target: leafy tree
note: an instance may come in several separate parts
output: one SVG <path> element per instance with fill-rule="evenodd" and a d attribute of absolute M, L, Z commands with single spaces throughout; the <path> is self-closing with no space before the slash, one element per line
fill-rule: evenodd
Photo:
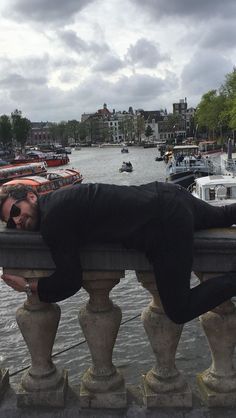
<path fill-rule="evenodd" d="M 88 135 L 88 127 L 86 123 L 85 122 L 81 122 L 80 124 L 79 122 L 78 128 L 78 132 L 79 138 L 82 142 L 85 141 L 85 140 Z"/>
<path fill-rule="evenodd" d="M 0 140 L 2 143 L 4 148 L 8 148 L 10 145 L 12 141 L 12 135 L 13 135 L 11 122 L 9 116 L 5 115 L 2 115 L 0 118 Z"/>
<path fill-rule="evenodd" d="M 142 133 L 144 133 L 145 129 L 145 124 L 144 117 L 141 115 L 139 115 L 137 116 L 136 125 L 135 133 L 136 135 L 139 143 L 141 140 Z"/>
<path fill-rule="evenodd" d="M 153 130 L 150 125 L 148 125 L 145 131 L 145 135 L 149 140 L 149 137 L 153 135 Z"/>
<path fill-rule="evenodd" d="M 52 123 L 52 122 L 47 125 L 49 125 L 49 129 L 50 135 L 54 142 L 56 142 L 58 138 L 58 130 L 57 125 L 56 123 Z"/>
<path fill-rule="evenodd" d="M 60 142 L 61 145 L 64 146 L 68 145 L 67 125 L 67 122 L 63 121 L 62 121 L 57 124 L 57 132 L 58 138 Z"/>
<path fill-rule="evenodd" d="M 78 140 L 79 130 L 79 125 L 80 123 L 76 120 L 68 120 L 66 128 L 66 133 L 68 137 L 68 138 L 72 138 L 76 141 Z"/>
<path fill-rule="evenodd" d="M 28 135 L 31 128 L 31 122 L 27 118 L 23 118 L 22 116 L 22 112 L 16 109 L 15 111 L 11 113 L 11 117 L 13 130 L 13 136 L 17 142 L 21 145 L 21 148 L 23 148 L 27 140 Z"/>
<path fill-rule="evenodd" d="M 200 128 L 205 127 L 208 132 L 212 132 L 213 139 L 215 135 L 215 130 L 219 129 L 219 126 L 222 126 L 223 120 L 225 123 L 225 117 L 224 113 L 225 105 L 225 96 L 222 94 L 218 94 L 216 90 L 210 90 L 209 92 L 205 93 L 202 97 L 201 101 L 197 108 L 196 113 L 196 120 Z"/>

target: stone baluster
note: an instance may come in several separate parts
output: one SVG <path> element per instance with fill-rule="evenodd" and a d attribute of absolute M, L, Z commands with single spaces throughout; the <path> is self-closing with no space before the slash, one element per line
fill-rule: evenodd
<path fill-rule="evenodd" d="M 188 385 L 176 367 L 175 362 L 175 357 L 178 344 L 182 332 L 183 326 L 176 324 L 169 319 L 164 312 L 156 286 L 154 274 L 150 272 L 137 272 L 137 278 L 142 284 L 152 295 L 152 299 L 148 307 L 144 309 L 141 318 L 152 348 L 156 358 L 156 363 L 154 367 L 143 376 L 143 398 L 144 402 L 147 407 L 192 407 L 192 393 Z"/>
<path fill-rule="evenodd" d="M 88 344 L 92 359 L 92 365 L 83 375 L 80 392 L 80 403 L 82 407 L 101 408 L 122 408 L 126 406 L 126 391 L 123 377 L 112 363 L 112 355 L 122 317 L 121 309 L 110 300 L 109 293 L 112 289 L 118 283 L 124 272 L 120 271 L 112 272 L 97 272 L 85 272 L 83 277 L 84 287 L 89 294 L 90 298 L 88 302 L 79 312 L 79 321 Z"/>
<path fill-rule="evenodd" d="M 17 310 L 16 317 L 17 322 L 30 353 L 32 362 L 29 370 L 25 373 L 17 390 L 17 406 L 41 406 L 64 407 L 65 395 L 67 387 L 67 373 L 64 369 L 62 372 L 58 370 L 51 360 L 51 356 L 54 342 L 60 318 L 60 307 L 56 304 L 50 304 L 41 302 L 36 294 L 31 295 L 33 296 L 28 297 L 25 303 Z M 25 270 L 5 270 L 6 273 L 16 274 L 28 278 L 29 282 L 40 277 L 46 276 L 51 273 L 47 271 Z"/>
<path fill-rule="evenodd" d="M 9 374 L 8 369 L 6 369 L 2 368 L 1 370 L 0 368 L 0 400 L 5 392 L 9 386 Z"/>
<path fill-rule="evenodd" d="M 236 343 L 236 308 L 230 299 L 213 310 L 201 315 L 200 320 L 208 341 L 212 358 L 212 363 L 209 368 L 197 376 L 197 380 L 201 395 L 206 404 L 211 407 L 236 407 L 236 371 L 233 362 L 233 355 Z M 205 274 L 203 273 L 199 279 L 203 280 L 209 279 L 216 274 Z"/>

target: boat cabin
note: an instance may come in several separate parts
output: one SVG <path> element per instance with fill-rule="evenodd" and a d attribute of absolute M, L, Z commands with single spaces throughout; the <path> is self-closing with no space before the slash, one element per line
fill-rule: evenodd
<path fill-rule="evenodd" d="M 220 203 L 223 204 L 227 204 L 236 202 L 236 177 L 228 175 L 211 175 L 213 176 L 208 176 L 195 179 L 195 183 L 190 190 L 194 196 L 203 200 L 209 203 L 214 204 Z"/>
<path fill-rule="evenodd" d="M 46 173 L 47 165 L 45 162 L 37 162 L 33 163 L 23 164 L 13 165 L 3 166 L 0 170 L 0 184 L 2 184 L 9 180 L 20 177 L 37 175 L 39 174 Z"/>
<path fill-rule="evenodd" d="M 70 169 L 56 169 L 51 172 L 47 172 L 45 176 L 29 176 L 12 180 L 5 183 L 2 186 L 3 189 L 9 186 L 13 186 L 19 184 L 23 184 L 32 187 L 40 195 L 49 193 L 49 192 L 78 183 L 82 183 L 83 177 L 78 170 Z"/>

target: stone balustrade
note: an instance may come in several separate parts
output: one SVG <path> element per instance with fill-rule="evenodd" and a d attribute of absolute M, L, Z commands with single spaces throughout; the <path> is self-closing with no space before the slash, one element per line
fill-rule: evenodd
<path fill-rule="evenodd" d="M 81 408 L 127 408 L 127 387 L 124 378 L 113 363 L 113 351 L 120 325 L 122 313 L 120 307 L 113 303 L 109 296 L 110 292 L 124 274 L 124 270 L 135 270 L 137 278 L 150 293 L 150 303 L 142 313 L 142 322 L 155 357 L 155 365 L 142 376 L 142 402 L 148 408 L 171 407 L 192 407 L 192 390 L 185 377 L 177 368 L 175 362 L 176 351 L 183 327 L 170 321 L 163 310 L 155 284 L 151 265 L 143 254 L 114 246 L 92 246 L 81 249 L 81 260 L 84 272 L 84 287 L 88 293 L 88 301 L 79 312 L 79 320 L 91 354 L 91 366 L 85 371 L 80 384 L 79 400 Z M 68 380 L 67 371 L 63 369 L 63 363 L 58 369 L 50 358 L 60 318 L 60 308 L 58 304 L 41 303 L 37 296 L 27 297 L 23 305 L 16 312 L 17 323 L 27 345 L 31 358 L 31 365 L 22 378 L 16 391 L 17 405 L 35 407 L 41 406 L 64 407 L 67 394 Z M 197 379 L 203 402 L 210 407 L 236 407 L 236 371 L 233 364 L 233 354 L 236 342 L 236 311 L 232 301 L 227 301 L 216 309 L 203 315 L 200 320 L 209 343 L 212 359 L 212 363 L 207 370 L 199 372 Z M 10 231 L 1 226 L 0 233 L 0 264 L 4 271 L 22 275 L 30 281 L 50 274 L 55 268 L 49 252 L 40 235 L 36 233 Z M 213 275 L 228 271 L 236 271 L 236 229 L 232 228 L 198 232 L 195 236 L 195 253 L 193 269 L 201 280 L 206 280 Z M 7 396 L 9 384 L 8 370 L 0 368 L 0 399 Z"/>

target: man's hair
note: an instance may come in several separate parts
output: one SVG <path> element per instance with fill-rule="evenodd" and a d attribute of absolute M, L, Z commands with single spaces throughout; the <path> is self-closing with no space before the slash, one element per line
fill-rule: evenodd
<path fill-rule="evenodd" d="M 17 200 L 26 198 L 28 193 L 31 192 L 38 196 L 37 192 L 32 188 L 32 187 L 21 184 L 17 184 L 19 185 L 15 185 L 11 186 L 12 185 L 6 186 L 2 185 L 0 189 L 0 218 L 2 221 L 2 207 L 6 200 L 10 197 Z"/>

